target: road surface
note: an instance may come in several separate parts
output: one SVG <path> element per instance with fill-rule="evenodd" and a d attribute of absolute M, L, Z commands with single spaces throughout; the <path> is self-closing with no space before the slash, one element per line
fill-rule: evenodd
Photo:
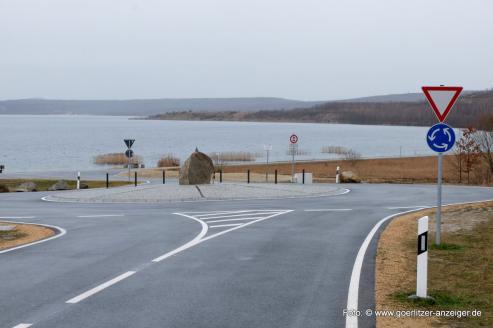
<path fill-rule="evenodd" d="M 436 189 L 433 185 L 350 185 L 351 192 L 344 195 L 310 198 L 262 200 L 183 202 L 155 204 L 93 204 L 44 202 L 39 199 L 49 193 L 0 194 L 0 218 L 53 225 L 66 229 L 66 234 L 50 241 L 0 254 L 0 327 L 61 327 L 267 327 L 343 327 L 347 324 L 343 313 L 348 301 L 348 290 L 355 259 L 363 242 L 376 223 L 388 215 L 423 206 L 434 206 Z M 364 258 L 357 294 L 359 309 L 374 308 L 374 258 L 380 229 L 370 243 Z M 444 203 L 450 203 L 493 199 L 493 188 L 444 186 Z M 375 319 L 362 317 L 358 319 L 359 327 L 374 327 Z"/>

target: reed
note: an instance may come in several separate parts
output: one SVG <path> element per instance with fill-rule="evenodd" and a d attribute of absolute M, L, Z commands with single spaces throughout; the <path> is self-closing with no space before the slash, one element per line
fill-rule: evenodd
<path fill-rule="evenodd" d="M 107 154 L 101 154 L 94 157 L 94 163 L 100 165 L 123 165 L 128 164 L 129 160 L 128 159 L 125 155 L 124 153 L 109 153 Z M 138 155 L 134 155 L 130 160 L 131 165 L 132 164 L 139 164 L 143 162 L 143 158 L 142 157 Z"/>
<path fill-rule="evenodd" d="M 157 167 L 176 167 L 180 166 L 180 159 L 176 157 L 172 154 L 167 154 L 158 160 L 157 165 Z"/>

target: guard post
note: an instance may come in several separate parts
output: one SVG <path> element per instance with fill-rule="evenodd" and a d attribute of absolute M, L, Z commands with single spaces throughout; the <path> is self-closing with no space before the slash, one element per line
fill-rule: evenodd
<path fill-rule="evenodd" d="M 78 171 L 77 176 L 77 185 L 76 189 L 79 190 L 80 188 L 80 171 Z"/>
<path fill-rule="evenodd" d="M 250 170 L 247 170 L 247 182 L 249 185 L 250 181 Z"/>
<path fill-rule="evenodd" d="M 109 188 L 109 173 L 106 173 L 106 188 Z"/>
<path fill-rule="evenodd" d="M 275 184 L 279 183 L 278 182 L 278 171 L 276 168 L 275 173 Z"/>
<path fill-rule="evenodd" d="M 340 168 L 341 167 L 337 166 L 336 171 L 336 184 L 339 184 L 340 182 Z"/>
<path fill-rule="evenodd" d="M 166 182 L 166 175 L 165 170 L 163 170 L 162 177 L 163 184 L 167 183 Z"/>
<path fill-rule="evenodd" d="M 306 183 L 305 182 L 305 169 L 303 169 L 302 172 L 302 184 Z"/>
<path fill-rule="evenodd" d="M 417 268 L 416 291 L 416 296 L 420 298 L 427 298 L 427 280 L 428 248 L 428 223 L 429 219 L 427 215 L 418 220 L 418 227 L 417 250 Z"/>
<path fill-rule="evenodd" d="M 136 188 L 137 186 L 137 173 L 135 170 L 134 175 L 134 184 Z"/>

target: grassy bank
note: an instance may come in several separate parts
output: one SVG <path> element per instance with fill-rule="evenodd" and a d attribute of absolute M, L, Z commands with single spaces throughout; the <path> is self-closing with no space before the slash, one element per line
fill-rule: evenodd
<path fill-rule="evenodd" d="M 437 156 L 426 156 L 424 157 L 413 157 L 370 159 L 346 160 L 330 160 L 297 162 L 295 167 L 297 172 L 302 172 L 303 168 L 307 172 L 313 173 L 314 178 L 316 182 L 334 182 L 337 167 L 340 166 L 342 171 L 351 171 L 357 174 L 364 182 L 375 183 L 432 183 L 436 182 L 437 172 Z M 279 174 L 291 175 L 291 162 L 282 162 L 284 163 L 258 164 L 224 165 L 222 168 L 224 173 L 241 173 L 249 170 L 253 173 L 265 173 L 267 171 L 272 173 L 277 169 Z M 454 166 L 452 156 L 444 156 L 443 167 L 444 174 L 443 177 L 445 183 L 459 183 L 458 174 L 457 170 Z"/>
<path fill-rule="evenodd" d="M 401 318 L 381 317 L 377 318 L 377 327 L 493 327 L 493 251 L 491 247 L 493 240 L 493 202 L 447 207 L 443 213 L 442 238 L 443 244 L 438 247 L 433 246 L 434 234 L 434 210 L 427 210 L 403 216 L 393 220 L 382 234 L 379 241 L 376 262 L 376 310 L 481 310 L 481 317 L 445 318 L 411 318 L 407 317 Z M 412 301 L 407 298 L 416 291 L 416 241 L 417 219 L 425 215 L 430 217 L 430 241 L 428 272 L 428 291 L 435 301 Z"/>
<path fill-rule="evenodd" d="M 17 187 L 23 183 L 28 182 L 32 182 L 36 184 L 36 191 L 46 191 L 52 186 L 60 180 L 46 179 L 0 179 L 0 185 L 4 185 L 12 191 Z M 86 184 L 90 188 L 102 188 L 106 187 L 106 181 L 81 181 L 81 184 Z M 110 181 L 110 187 L 124 186 L 130 184 L 129 182 L 125 181 Z M 67 183 L 70 189 L 76 189 L 76 181 L 65 180 Z"/>

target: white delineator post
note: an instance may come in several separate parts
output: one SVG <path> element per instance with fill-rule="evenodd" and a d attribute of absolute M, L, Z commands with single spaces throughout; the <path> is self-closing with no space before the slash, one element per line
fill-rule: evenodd
<path fill-rule="evenodd" d="M 416 296 L 422 298 L 427 298 L 427 274 L 428 252 L 428 222 L 429 220 L 428 215 L 419 219 L 418 224 L 417 254 L 417 269 L 416 292 Z"/>
<path fill-rule="evenodd" d="M 77 176 L 77 190 L 81 189 L 80 188 L 80 171 L 78 171 Z"/>
<path fill-rule="evenodd" d="M 340 168 L 341 167 L 337 166 L 336 171 L 336 184 L 339 184 L 340 182 Z"/>

